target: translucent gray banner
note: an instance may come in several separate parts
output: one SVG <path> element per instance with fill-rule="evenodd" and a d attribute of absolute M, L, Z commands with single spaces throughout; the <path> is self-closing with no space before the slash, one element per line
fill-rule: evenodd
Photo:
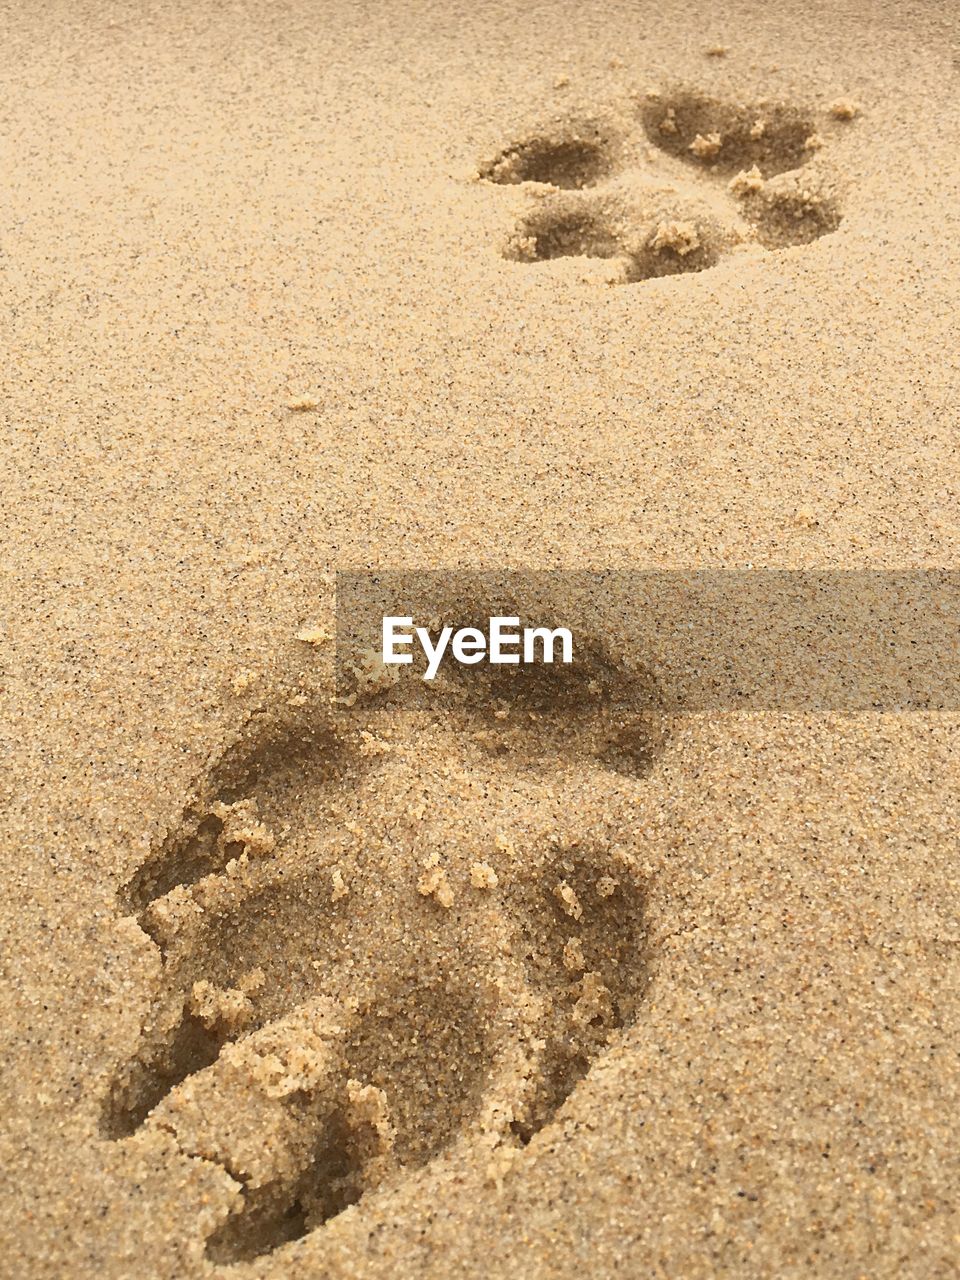
<path fill-rule="evenodd" d="M 514 699 L 535 690 L 540 711 L 563 710 L 566 689 L 591 694 L 603 702 L 677 713 L 727 709 L 858 712 L 948 711 L 960 708 L 960 570 L 864 571 L 727 570 L 572 572 L 473 572 L 432 570 L 337 574 L 337 692 L 344 708 L 374 697 L 420 710 L 446 698 Z M 539 640 L 531 664 L 523 663 L 523 628 L 568 629 L 572 640 L 572 662 L 563 663 L 557 643 L 553 663 L 546 663 Z M 490 662 L 491 618 L 518 619 L 516 641 L 500 649 L 522 657 L 520 662 Z M 410 654 L 411 663 L 384 663 L 384 617 L 411 621 L 396 626 L 396 653 Z M 486 652 L 478 658 L 479 640 L 469 632 L 458 646 L 467 663 L 455 657 L 456 632 L 473 627 L 485 638 Z M 451 629 L 431 679 L 423 679 L 444 628 Z"/>

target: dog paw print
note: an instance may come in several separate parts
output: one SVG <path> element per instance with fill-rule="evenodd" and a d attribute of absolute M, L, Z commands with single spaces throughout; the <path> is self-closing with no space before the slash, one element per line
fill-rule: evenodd
<path fill-rule="evenodd" d="M 157 974 L 137 1043 L 110 1081 L 103 1107 L 104 1137 L 133 1144 L 160 1135 L 181 1156 L 210 1162 L 229 1175 L 235 1198 L 205 1242 L 210 1262 L 226 1265 L 271 1253 L 443 1155 L 489 1162 L 518 1159 L 617 1035 L 637 1016 L 646 974 L 643 877 L 625 850 L 578 828 L 576 803 L 560 804 L 565 784 L 633 786 L 652 769 L 661 743 L 647 685 L 594 657 L 572 683 L 545 667 L 521 684 L 480 679 L 481 697 L 452 698 L 450 719 L 419 727 L 385 709 L 348 723 L 304 696 L 273 692 L 197 789 L 174 827 L 122 890 L 122 905 L 157 949 Z"/>
<path fill-rule="evenodd" d="M 769 251 L 806 244 L 835 230 L 842 221 L 836 185 L 825 158 L 834 136 L 854 114 L 837 110 L 813 114 L 781 102 L 732 103 L 685 87 L 669 93 L 650 92 L 629 120 L 576 115 L 510 144 L 478 169 L 480 178 L 495 184 L 528 184 L 529 204 L 503 245 L 503 256 L 513 262 L 534 263 L 567 257 L 610 260 L 613 280 L 630 283 L 707 269 L 738 248 L 752 244 Z"/>

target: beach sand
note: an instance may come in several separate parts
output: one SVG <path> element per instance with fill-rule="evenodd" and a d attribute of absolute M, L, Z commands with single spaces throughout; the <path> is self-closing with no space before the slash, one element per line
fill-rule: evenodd
<path fill-rule="evenodd" d="M 348 569 L 929 568 L 957 563 L 960 27 L 954 5 L 913 1 L 533 4 L 86 3 L 7 6 L 2 61 L 3 574 L 0 721 L 3 730 L 1 1269 L 15 1277 L 382 1276 L 942 1277 L 957 1274 L 958 1220 L 958 724 L 952 712 L 821 714 L 779 707 L 642 717 L 609 742 L 580 687 L 551 727 L 499 722 L 490 686 L 425 720 L 373 699 L 343 714 L 330 699 L 335 571 Z"/>

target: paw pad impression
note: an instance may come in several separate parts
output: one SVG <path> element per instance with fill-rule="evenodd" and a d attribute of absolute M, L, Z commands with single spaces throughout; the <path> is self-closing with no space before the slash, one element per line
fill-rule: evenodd
<path fill-rule="evenodd" d="M 574 116 L 507 146 L 479 169 L 479 177 L 495 184 L 531 184 L 532 203 L 503 245 L 503 257 L 517 263 L 536 263 L 564 257 L 608 260 L 617 267 L 614 278 L 623 284 L 707 270 L 738 246 L 752 243 L 770 251 L 809 243 L 837 229 L 842 217 L 833 182 L 820 157 L 838 121 L 836 113 L 819 116 L 779 101 L 731 102 L 685 87 L 669 93 L 651 92 L 641 101 L 635 130 L 608 123 L 600 116 Z"/>
<path fill-rule="evenodd" d="M 496 872 L 468 845 L 455 903 L 423 889 L 423 875 L 395 849 L 420 772 L 409 773 L 408 721 L 398 719 L 397 751 L 370 752 L 367 734 L 329 723 L 322 706 L 280 698 L 256 716 L 185 803 L 181 819 L 131 875 L 120 903 L 158 949 L 160 966 L 135 1046 L 111 1079 L 103 1107 L 103 1136 L 136 1144 L 144 1134 L 166 1135 L 183 1156 L 216 1164 L 235 1182 L 235 1201 L 206 1240 L 208 1258 L 219 1265 L 263 1256 L 319 1228 L 370 1193 L 407 1177 L 446 1152 L 517 1154 L 554 1116 L 596 1058 L 635 1017 L 646 980 L 645 885 L 627 853 L 600 840 L 541 840 L 521 849 L 486 832 Z M 611 778 L 643 778 L 658 749 L 657 724 L 620 709 L 621 675 L 597 657 L 568 685 L 550 668 L 522 683 L 493 680 L 474 705 L 457 706 L 453 739 L 469 743 L 463 767 L 488 776 L 494 760 L 546 753 L 558 768 L 595 767 Z M 387 832 L 386 843 L 356 843 L 354 832 Z M 496 715 L 501 702 L 513 709 L 506 721 Z"/>

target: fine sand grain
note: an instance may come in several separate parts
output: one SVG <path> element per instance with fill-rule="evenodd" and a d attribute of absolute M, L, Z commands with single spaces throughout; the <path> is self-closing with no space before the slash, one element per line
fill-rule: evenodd
<path fill-rule="evenodd" d="M 580 684 L 539 689 L 522 714 L 484 677 L 432 717 L 401 711 L 373 687 L 349 710 L 331 700 L 334 571 L 370 568 L 887 568 L 955 566 L 960 548 L 957 446 L 960 253 L 960 21 L 948 0 L 368 4 L 183 0 L 28 2 L 3 6 L 0 197 L 4 541 L 0 662 L 3 1096 L 0 1100 L 0 1271 L 15 1277 L 384 1276 L 951 1277 L 960 1257 L 958 723 L 956 714 L 601 713 L 594 696 L 611 674 L 598 656 Z"/>

